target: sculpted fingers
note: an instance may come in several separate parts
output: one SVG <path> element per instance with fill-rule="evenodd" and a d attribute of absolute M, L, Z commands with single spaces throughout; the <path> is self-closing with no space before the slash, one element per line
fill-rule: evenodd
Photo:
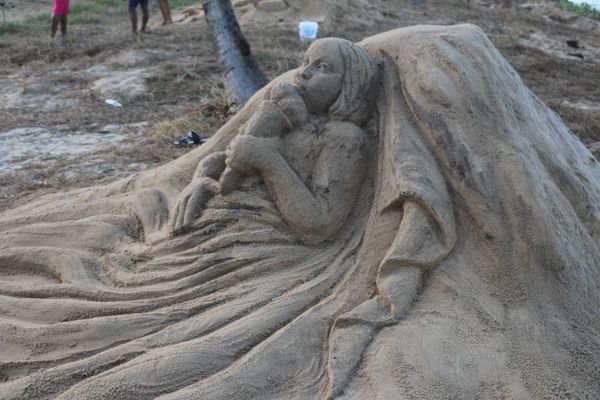
<path fill-rule="evenodd" d="M 170 232 L 171 234 L 175 234 L 176 225 L 177 217 L 179 213 L 180 206 L 179 202 L 177 202 L 173 211 L 171 219 L 169 226 Z"/>
<path fill-rule="evenodd" d="M 174 235 L 183 233 L 194 224 L 196 220 L 201 214 L 208 201 L 217 194 L 219 185 L 217 181 L 207 179 L 189 186 L 181 194 L 173 216 L 172 225 L 172 233 Z"/>
<path fill-rule="evenodd" d="M 184 192 L 179 199 L 177 204 L 176 211 L 173 216 L 172 234 L 175 235 L 182 233 L 182 229 L 184 221 L 185 213 L 189 199 L 191 195 L 190 193 L 186 193 Z"/>
<path fill-rule="evenodd" d="M 183 224 L 181 229 L 185 230 L 191 226 L 199 215 L 204 205 L 204 197 L 201 192 L 196 192 L 191 195 L 189 199 L 184 213 Z"/>

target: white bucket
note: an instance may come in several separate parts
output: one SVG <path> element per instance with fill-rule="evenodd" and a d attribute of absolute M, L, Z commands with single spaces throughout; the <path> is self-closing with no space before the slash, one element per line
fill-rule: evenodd
<path fill-rule="evenodd" d="M 298 25 L 300 40 L 313 40 L 317 38 L 318 27 L 318 23 L 314 21 L 308 21 L 300 21 Z"/>

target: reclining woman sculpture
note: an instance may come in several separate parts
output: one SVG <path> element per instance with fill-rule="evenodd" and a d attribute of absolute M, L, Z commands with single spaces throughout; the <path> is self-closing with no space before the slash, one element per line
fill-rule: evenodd
<path fill-rule="evenodd" d="M 109 185 L 52 195 L 0 214 L 0 399 L 121 399 L 442 398 L 496 398 L 593 397 L 600 392 L 598 373 L 600 314 L 600 166 L 555 115 L 539 102 L 477 27 L 463 25 L 454 27 L 421 26 L 390 31 L 354 44 L 336 38 L 317 41 L 307 52 L 304 65 L 279 77 L 256 95 L 207 144 L 166 165 Z M 239 175 L 224 191 L 221 185 L 231 171 Z"/>
<path fill-rule="evenodd" d="M 221 177 L 226 165 L 242 174 L 258 176 L 258 181 L 251 182 L 243 193 L 246 197 L 251 187 L 266 185 L 257 189 L 269 192 L 255 196 L 273 199 L 276 207 L 287 224 L 303 239 L 316 243 L 328 238 L 340 228 L 356 201 L 366 166 L 366 135 L 359 126 L 366 119 L 370 93 L 376 78 L 376 66 L 366 52 L 349 42 L 339 39 L 325 39 L 318 42 L 307 51 L 304 64 L 298 71 L 295 81 L 296 89 L 290 84 L 276 85 L 270 89 L 268 99 L 263 100 L 244 128 L 246 134 L 237 136 L 229 146 L 226 160 L 224 152 L 215 152 L 203 160 L 196 173 L 198 182 L 192 182 L 180 196 L 173 218 L 175 233 L 195 221 L 196 212 L 190 212 L 218 192 L 224 193 L 223 186 L 229 183 Z M 256 208 L 256 200 L 250 199 L 251 208 Z M 267 136 L 282 136 L 279 140 Z M 239 209 L 241 205 L 237 204 L 232 208 Z"/>

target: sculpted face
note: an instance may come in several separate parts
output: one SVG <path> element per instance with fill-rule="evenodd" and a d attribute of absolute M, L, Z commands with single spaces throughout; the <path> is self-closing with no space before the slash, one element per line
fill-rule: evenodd
<path fill-rule="evenodd" d="M 338 97 L 341 91 L 344 72 L 344 64 L 340 49 L 337 43 L 325 39 L 316 42 L 306 51 L 303 64 L 298 71 L 296 79 L 296 84 L 299 92 L 306 104 L 309 111 L 318 114 L 325 114 Z"/>

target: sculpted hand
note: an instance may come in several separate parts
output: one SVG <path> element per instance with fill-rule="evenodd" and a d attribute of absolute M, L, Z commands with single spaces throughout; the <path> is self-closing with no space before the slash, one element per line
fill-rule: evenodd
<path fill-rule="evenodd" d="M 228 167 L 244 175 L 256 175 L 261 174 L 266 165 L 269 165 L 269 160 L 276 151 L 276 139 L 259 138 L 248 135 L 241 135 L 233 139 L 226 151 L 226 163 Z"/>
<path fill-rule="evenodd" d="M 178 235 L 184 233 L 193 225 L 195 221 L 200 215 L 206 204 L 217 192 L 217 182 L 207 178 L 197 182 L 193 182 L 184 189 L 179 195 L 173 211 L 170 228 L 172 236 Z"/>

